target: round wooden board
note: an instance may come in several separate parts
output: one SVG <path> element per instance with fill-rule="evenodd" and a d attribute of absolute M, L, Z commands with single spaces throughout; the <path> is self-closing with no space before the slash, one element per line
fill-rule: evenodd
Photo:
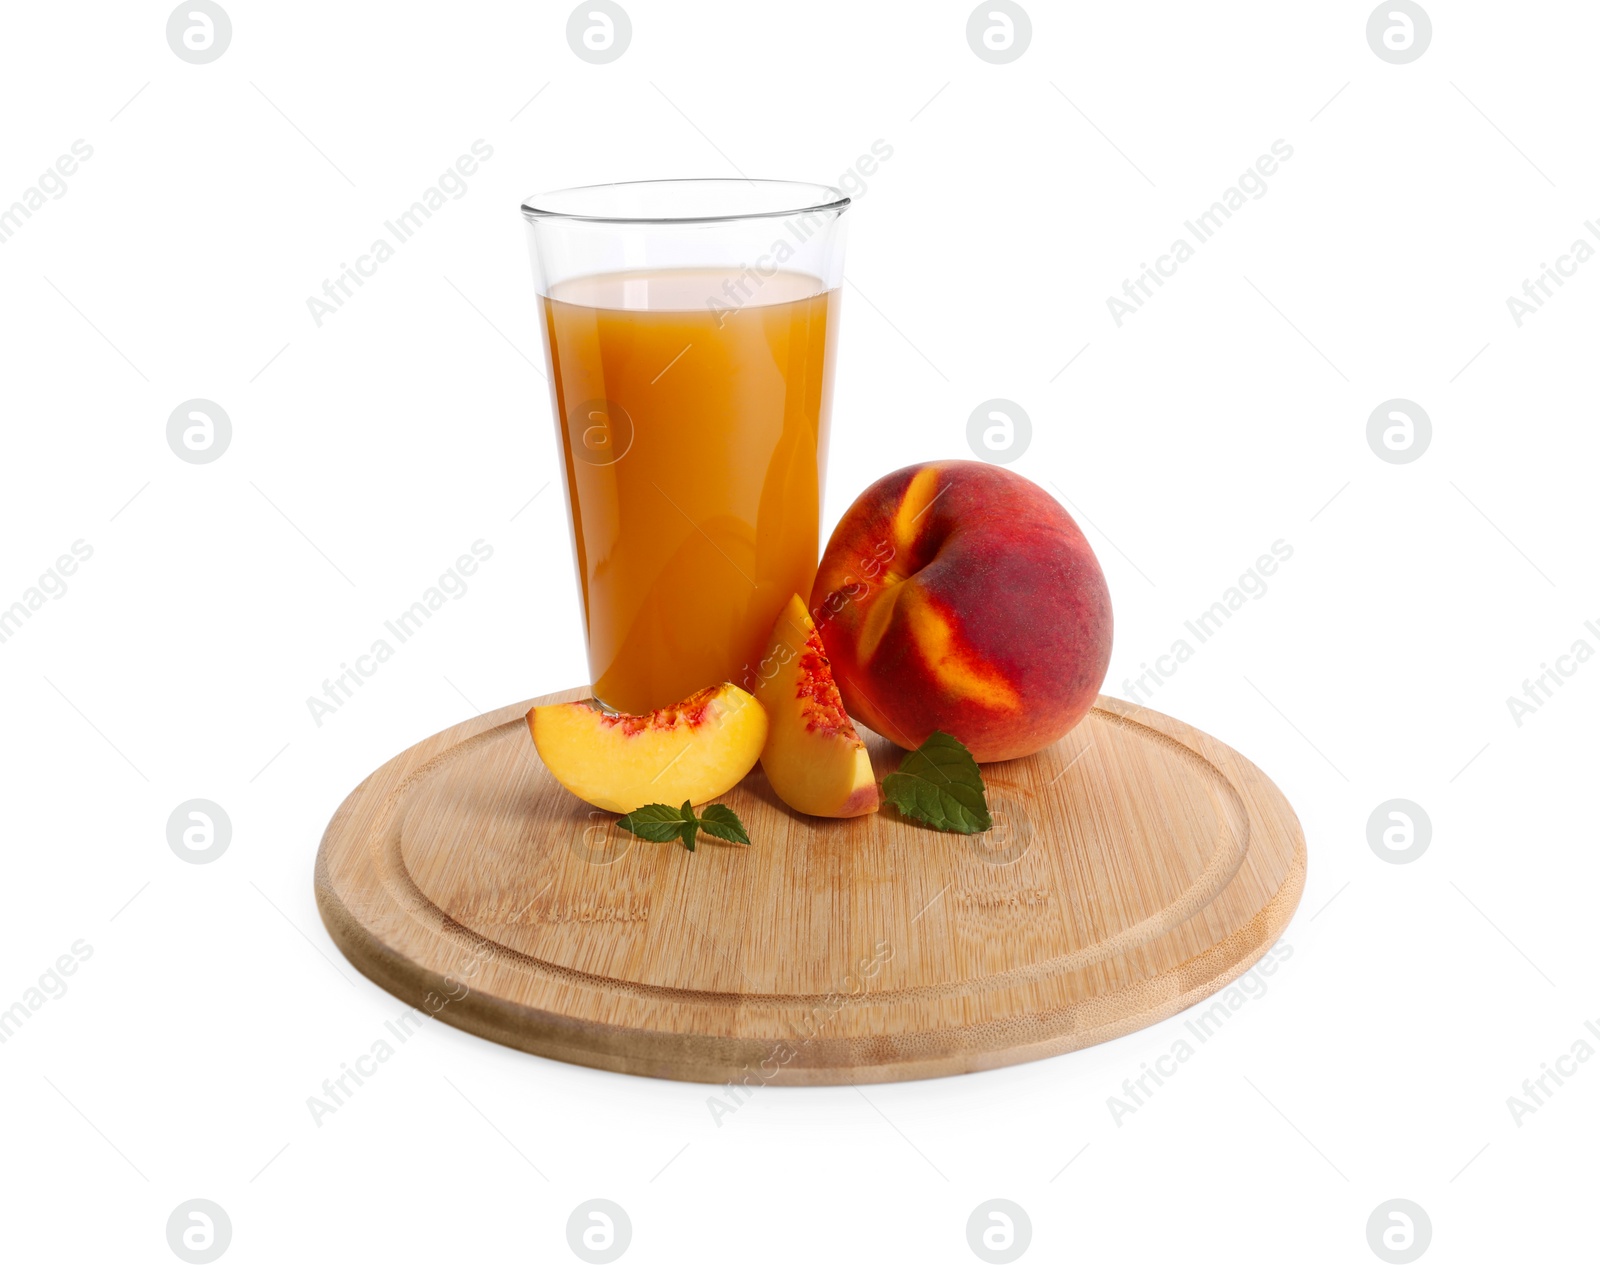
<path fill-rule="evenodd" d="M 726 797 L 754 839 L 750 848 L 702 838 L 697 851 L 635 839 L 554 783 L 531 746 L 521 702 L 455 726 L 397 755 L 353 791 L 330 821 L 316 861 L 316 897 L 329 934 L 359 970 L 394 995 L 449 1024 L 523 1050 L 593 1067 L 688 1081 L 813 1084 L 895 1081 L 987 1069 L 1062 1053 L 1133 1031 L 1189 1007 L 1244 973 L 1282 933 L 1302 894 L 1307 859 L 1300 825 L 1282 794 L 1250 761 L 1188 724 L 1103 696 L 1087 718 L 1056 745 L 1030 758 L 984 767 L 995 828 L 980 837 L 939 833 L 889 810 L 847 822 L 805 818 L 782 806 L 758 768 Z M 879 777 L 897 765 L 899 748 L 868 734 Z M 583 698 L 576 689 L 537 702 Z"/>

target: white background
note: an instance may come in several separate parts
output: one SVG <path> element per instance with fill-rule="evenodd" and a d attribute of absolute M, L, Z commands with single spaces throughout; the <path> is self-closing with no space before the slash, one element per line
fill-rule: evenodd
<path fill-rule="evenodd" d="M 1600 262 L 1589 263 L 1518 329 L 1504 302 L 1600 216 L 1594 5 L 1432 4 L 1433 44 L 1411 65 L 1386 64 L 1366 44 L 1367 4 L 1031 5 L 1033 43 L 1018 61 L 986 64 L 966 44 L 967 4 L 631 2 L 632 46 L 612 65 L 587 65 L 567 47 L 565 4 L 339 6 L 231 1 L 232 45 L 211 65 L 188 65 L 167 47 L 165 5 L 8 6 L 0 39 L 0 207 L 83 138 L 94 155 L 0 250 L 1 606 L 17 599 L 78 538 L 94 555 L 0 650 L 6 833 L 0 1006 L 10 1005 L 77 939 L 94 955 L 0 1050 L 4 1243 L 15 1260 L 169 1261 L 167 1214 L 193 1196 L 227 1209 L 234 1260 L 565 1260 L 570 1211 L 595 1196 L 627 1209 L 634 1260 L 968 1260 L 967 1215 L 992 1196 L 1027 1209 L 1034 1260 L 1368 1261 L 1367 1216 L 1396 1196 L 1427 1210 L 1436 1260 L 1548 1259 L 1591 1250 L 1598 1059 L 1517 1126 L 1505 1100 L 1600 1021 L 1594 914 L 1595 661 L 1518 727 L 1505 702 L 1596 621 L 1594 351 Z M 580 623 L 518 200 L 535 189 L 614 179 L 741 173 L 832 182 L 880 138 L 894 148 L 852 212 L 825 529 L 872 478 L 916 460 L 967 456 L 967 414 L 991 396 L 1024 406 L 1035 438 L 1014 469 L 1067 497 L 1101 557 L 1116 604 L 1115 694 L 1279 538 L 1295 556 L 1151 701 L 1246 752 L 1282 786 L 1306 827 L 1310 878 L 1272 986 L 1133 1115 L 1114 1121 L 1106 1100 L 1182 1034 L 1182 1017 L 1082 1053 L 970 1077 L 880 1087 L 764 1090 L 717 1127 L 703 1086 L 629 1078 L 536 1059 L 433 1023 L 318 1128 L 305 1103 L 404 1008 L 345 963 L 318 922 L 310 874 L 323 824 L 349 789 L 394 752 L 470 714 L 584 680 Z M 349 704 L 317 727 L 305 702 L 480 537 L 494 558 Z M 480 137 L 495 151 L 468 186 L 320 329 L 305 302 Z M 1105 303 L 1281 137 L 1293 159 L 1121 329 Z M 228 411 L 234 438 L 215 464 L 186 465 L 166 445 L 168 413 L 197 396 Z M 168 813 L 195 796 L 225 807 L 234 838 L 216 863 L 187 865 L 166 845 Z M 1413 464 L 1381 462 L 1365 441 L 1368 413 L 1397 396 L 1428 411 L 1434 439 Z M 1424 806 L 1434 839 L 1419 861 L 1389 865 L 1367 845 L 1368 814 L 1395 796 Z"/>

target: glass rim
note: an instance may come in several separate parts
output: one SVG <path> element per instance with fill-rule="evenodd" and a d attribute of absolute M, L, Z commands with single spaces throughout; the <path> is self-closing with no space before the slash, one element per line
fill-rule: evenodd
<path fill-rule="evenodd" d="M 527 196 L 521 204 L 522 214 L 530 223 L 550 219 L 592 223 L 638 225 L 680 225 L 788 217 L 825 212 L 843 212 L 851 203 L 851 198 L 835 186 L 807 182 L 752 178 L 718 177 L 692 177 L 613 182 L 563 188 Z M 806 192 L 793 199 L 783 199 L 783 205 L 769 208 L 713 214 L 697 213 L 651 215 L 610 213 L 601 208 L 598 213 L 560 207 L 557 201 L 589 195 L 602 202 L 606 194 L 624 190 L 660 189 L 666 186 L 703 186 L 718 184 L 739 188 L 763 187 L 773 192 L 780 188 Z"/>

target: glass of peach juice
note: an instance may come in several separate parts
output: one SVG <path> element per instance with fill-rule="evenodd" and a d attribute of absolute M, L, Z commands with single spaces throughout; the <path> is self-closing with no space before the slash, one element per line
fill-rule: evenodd
<path fill-rule="evenodd" d="M 524 203 L 566 491 L 594 698 L 606 709 L 640 715 L 727 680 L 750 689 L 776 618 L 793 593 L 808 599 L 817 564 L 848 198 L 834 187 L 765 180 L 704 179 L 617 183 L 538 194 Z"/>

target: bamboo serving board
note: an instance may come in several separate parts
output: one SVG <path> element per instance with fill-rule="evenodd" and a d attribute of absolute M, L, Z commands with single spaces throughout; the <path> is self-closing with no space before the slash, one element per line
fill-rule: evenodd
<path fill-rule="evenodd" d="M 459 724 L 397 755 L 353 791 L 330 821 L 316 862 L 315 893 L 327 930 L 353 965 L 386 990 L 446 1023 L 523 1050 L 596 1068 L 692 1081 L 806 1084 L 871 1083 L 976 1071 L 1054 1055 L 1131 1032 L 1191 1006 L 1245 972 L 1281 934 L 1302 895 L 1307 857 L 1300 825 L 1282 794 L 1253 764 L 1220 742 L 1175 719 L 1104 696 L 1085 720 L 1053 747 L 1026 759 L 983 767 L 995 829 L 976 837 L 942 833 L 899 817 L 893 809 L 843 822 L 801 817 L 781 805 L 758 768 L 727 796 L 754 840 L 749 848 L 701 837 L 697 851 L 637 839 L 554 783 L 532 747 L 522 702 Z M 897 766 L 899 748 L 867 734 L 879 777 Z M 538 702 L 583 698 L 577 689 Z"/>

